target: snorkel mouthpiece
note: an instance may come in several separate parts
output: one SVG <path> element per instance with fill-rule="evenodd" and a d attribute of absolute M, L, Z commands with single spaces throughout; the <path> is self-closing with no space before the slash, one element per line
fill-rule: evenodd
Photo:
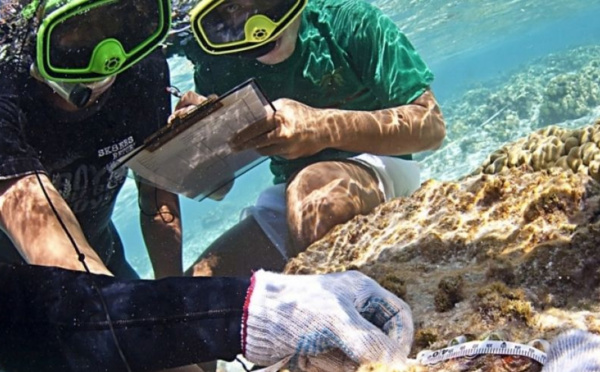
<path fill-rule="evenodd" d="M 57 94 L 62 98 L 76 106 L 78 108 L 83 108 L 89 101 L 93 93 L 93 89 L 81 83 L 71 83 L 52 81 L 42 77 L 34 64 L 32 64 L 30 68 L 30 74 L 37 80 L 46 84 Z"/>
<path fill-rule="evenodd" d="M 89 101 L 92 94 L 92 89 L 80 83 L 64 83 L 46 80 L 44 80 L 44 84 L 45 83 L 64 99 L 79 108 L 83 108 Z"/>

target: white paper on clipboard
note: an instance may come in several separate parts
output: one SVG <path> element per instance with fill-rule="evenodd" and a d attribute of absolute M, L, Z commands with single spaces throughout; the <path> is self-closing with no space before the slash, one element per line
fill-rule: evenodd
<path fill-rule="evenodd" d="M 255 81 L 250 80 L 223 96 L 217 99 L 220 107 L 195 123 L 180 132 L 154 150 L 147 148 L 134 150 L 135 155 L 121 161 L 146 182 L 159 188 L 197 200 L 201 200 L 231 182 L 237 176 L 244 173 L 266 159 L 253 150 L 234 152 L 227 143 L 233 135 L 240 130 L 257 122 L 273 112 L 273 107 L 262 93 Z"/>

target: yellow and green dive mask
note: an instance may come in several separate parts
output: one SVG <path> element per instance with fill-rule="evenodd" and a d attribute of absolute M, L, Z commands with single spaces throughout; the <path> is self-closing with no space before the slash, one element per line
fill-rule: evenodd
<path fill-rule="evenodd" d="M 202 48 L 208 53 L 217 55 L 226 54 L 237 54 L 261 47 L 275 40 L 300 14 L 307 4 L 307 0 L 201 0 L 191 12 L 191 24 L 194 35 Z"/>
<path fill-rule="evenodd" d="M 122 72 L 144 58 L 163 42 L 169 31 L 171 20 L 171 9 L 170 0 L 39 0 L 43 2 L 36 12 L 41 13 L 41 22 L 37 35 L 36 48 L 37 54 L 35 64 L 40 76 L 49 81 L 67 83 L 91 83 L 103 80 Z"/>

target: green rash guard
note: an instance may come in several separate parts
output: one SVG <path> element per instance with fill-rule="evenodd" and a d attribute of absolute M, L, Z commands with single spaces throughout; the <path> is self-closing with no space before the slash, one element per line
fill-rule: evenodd
<path fill-rule="evenodd" d="M 331 108 L 370 111 L 394 107 L 410 103 L 424 92 L 433 80 L 433 75 L 406 37 L 392 21 L 377 8 L 361 0 L 310 0 L 301 17 L 301 22 L 296 47 L 291 57 L 277 65 L 265 65 L 255 60 L 241 57 L 207 55 L 195 42 L 188 42 L 185 53 L 195 67 L 194 79 L 197 92 L 203 95 L 214 93 L 221 94 L 249 78 L 256 78 L 270 100 L 289 98 L 316 108 Z M 312 156 L 291 160 L 271 156 L 271 170 L 275 177 L 274 183 L 286 182 L 293 174 L 304 167 L 318 161 L 344 159 L 358 154 L 334 149 L 326 149 Z M 409 155 L 402 157 L 411 159 Z"/>

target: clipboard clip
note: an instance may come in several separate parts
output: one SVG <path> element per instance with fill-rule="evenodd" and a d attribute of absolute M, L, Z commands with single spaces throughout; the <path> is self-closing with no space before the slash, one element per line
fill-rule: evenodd
<path fill-rule="evenodd" d="M 145 139 L 143 143 L 139 148 L 132 152 L 112 166 L 111 171 L 115 171 L 118 169 L 143 150 L 147 150 L 153 152 L 181 132 L 205 117 L 216 111 L 223 106 L 216 96 L 211 95 L 204 101 L 189 112 L 185 116 L 177 117 L 170 123 L 160 129 Z"/>

